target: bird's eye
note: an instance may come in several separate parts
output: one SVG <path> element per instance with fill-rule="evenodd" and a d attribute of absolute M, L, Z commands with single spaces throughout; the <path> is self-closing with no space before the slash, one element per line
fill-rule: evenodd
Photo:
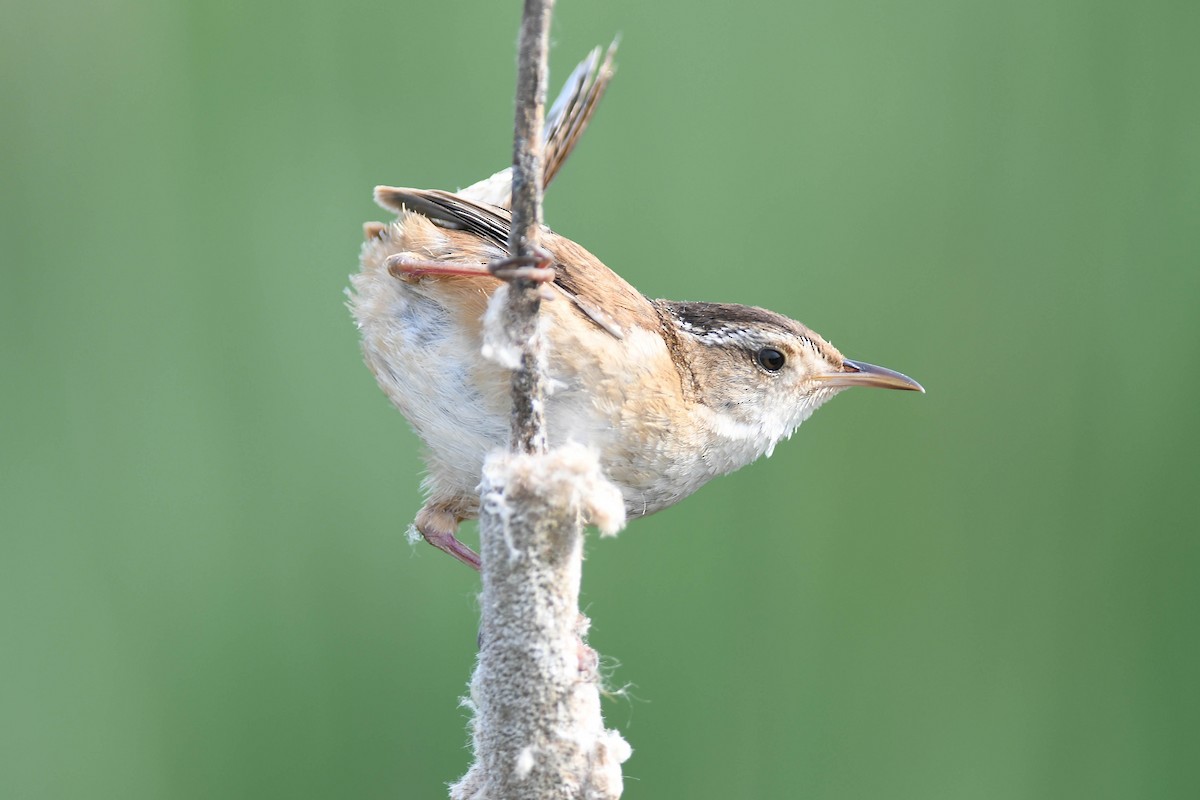
<path fill-rule="evenodd" d="M 783 368 L 786 359 L 782 352 L 773 348 L 763 348 L 756 354 L 756 359 L 760 366 L 770 372 L 777 372 Z"/>

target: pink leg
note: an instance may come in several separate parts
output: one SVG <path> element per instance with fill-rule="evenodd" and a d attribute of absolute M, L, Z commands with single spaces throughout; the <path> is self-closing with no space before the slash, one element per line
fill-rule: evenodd
<path fill-rule="evenodd" d="M 481 568 L 480 558 L 475 552 L 458 540 L 454 535 L 462 518 L 444 509 L 427 505 L 420 510 L 415 521 L 416 529 L 428 543 L 457 559 L 477 571 Z"/>
<path fill-rule="evenodd" d="M 477 264 L 462 262 L 438 261 L 417 259 L 406 253 L 392 255 L 385 262 L 389 273 L 398 278 L 414 278 L 428 276 L 495 277 L 503 280 L 524 279 L 542 283 L 553 281 L 556 274 L 552 266 L 553 260 L 548 252 L 541 250 L 533 256 L 511 257 L 485 264 Z"/>
<path fill-rule="evenodd" d="M 475 264 L 452 262 L 425 261 L 412 258 L 407 254 L 398 254 L 389 257 L 385 263 L 390 275 L 399 278 L 417 278 L 431 275 L 444 276 L 481 277 L 492 276 L 486 264 Z"/>

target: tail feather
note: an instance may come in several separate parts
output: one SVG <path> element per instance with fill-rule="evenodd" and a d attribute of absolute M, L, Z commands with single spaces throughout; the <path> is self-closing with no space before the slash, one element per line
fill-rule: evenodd
<path fill-rule="evenodd" d="M 618 37 L 610 45 L 602 61 L 600 47 L 596 48 L 574 69 L 548 113 L 543 130 L 544 154 L 543 189 L 549 185 L 579 141 L 615 72 L 613 61 L 619 42 Z M 458 192 L 462 197 L 507 209 L 511 207 L 512 172 L 510 166 Z"/>
<path fill-rule="evenodd" d="M 544 131 L 545 152 L 544 157 L 544 187 L 549 185 L 578 142 L 606 91 L 615 72 L 613 62 L 620 38 L 611 43 L 602 61 L 599 47 L 594 48 L 586 59 L 575 68 L 548 114 Z"/>

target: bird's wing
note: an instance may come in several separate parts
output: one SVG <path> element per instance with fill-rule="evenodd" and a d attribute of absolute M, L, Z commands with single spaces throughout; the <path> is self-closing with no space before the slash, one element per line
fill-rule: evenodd
<path fill-rule="evenodd" d="M 580 245 L 543 227 L 540 243 L 551 253 L 556 274 L 554 285 L 590 320 L 617 338 L 623 338 L 626 325 L 648 325 L 647 320 L 657 320 L 657 314 L 648 300 Z M 505 209 L 487 206 L 449 192 L 380 186 L 375 188 L 375 200 L 383 207 L 400 213 L 415 212 L 442 227 L 469 233 L 507 252 L 511 219 L 510 212 Z"/>
<path fill-rule="evenodd" d="M 579 141 L 615 72 L 613 62 L 619 40 L 614 40 L 601 61 L 601 50 L 597 46 L 574 70 L 547 114 L 543 130 L 544 154 L 543 189 L 549 185 Z M 511 208 L 512 170 L 511 166 L 461 190 L 458 194 L 471 200 L 504 208 Z"/>
<path fill-rule="evenodd" d="M 468 198 L 445 191 L 379 186 L 374 189 L 374 199 L 381 206 L 400 214 L 409 211 L 415 212 L 429 219 L 440 227 L 465 231 L 493 243 L 502 250 L 507 251 L 511 217 L 508 210 L 482 204 Z"/>

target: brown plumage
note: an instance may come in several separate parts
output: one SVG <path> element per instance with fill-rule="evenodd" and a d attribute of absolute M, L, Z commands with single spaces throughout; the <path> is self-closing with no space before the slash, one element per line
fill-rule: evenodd
<path fill-rule="evenodd" d="M 546 426 L 551 446 L 574 440 L 595 449 L 606 476 L 622 491 L 627 517 L 643 516 L 674 504 L 716 476 L 733 471 L 770 452 L 826 400 L 854 384 L 920 390 L 914 381 L 891 371 L 846 359 L 814 330 L 774 312 L 746 306 L 647 299 L 581 245 L 544 228 L 538 243 L 549 253 L 557 301 L 541 305 L 547 337 L 550 391 L 546 401 Z M 478 514 L 477 487 L 485 453 L 506 446 L 510 405 L 509 372 L 500 362 L 480 356 L 485 344 L 482 321 L 490 297 L 501 284 L 488 267 L 507 258 L 510 219 L 503 205 L 511 185 L 504 171 L 461 192 L 377 187 L 375 200 L 398 215 L 394 223 L 367 223 L 359 273 L 352 278 L 350 306 L 361 332 L 365 358 L 381 387 L 426 444 L 427 502 L 416 518 L 416 529 L 430 542 L 476 568 L 479 558 L 454 537 L 459 522 Z M 596 50 L 572 76 L 546 131 L 551 178 L 577 141 L 611 76 L 612 49 L 602 63 Z"/>

